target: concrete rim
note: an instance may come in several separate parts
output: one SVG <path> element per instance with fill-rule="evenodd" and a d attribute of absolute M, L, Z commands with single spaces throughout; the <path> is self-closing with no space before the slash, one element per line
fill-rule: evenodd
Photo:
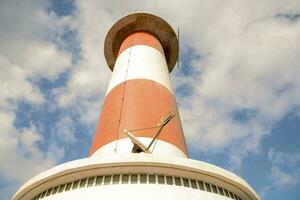
<path fill-rule="evenodd" d="M 32 190 L 47 182 L 63 176 L 64 175 L 69 175 L 73 181 L 74 177 L 78 178 L 79 174 L 88 170 L 97 170 L 101 168 L 101 172 L 105 168 L 111 171 L 117 170 L 119 174 L 119 167 L 130 167 L 134 166 L 140 168 L 154 168 L 165 167 L 172 169 L 184 170 L 187 172 L 204 174 L 213 177 L 230 184 L 242 191 L 247 197 L 247 199 L 256 200 L 260 200 L 259 196 L 255 192 L 250 185 L 241 178 L 234 174 L 226 170 L 208 163 L 190 159 L 177 157 L 154 156 L 150 154 L 138 154 L 118 155 L 112 154 L 105 157 L 91 157 L 73 161 L 62 164 L 43 172 L 26 182 L 15 194 L 12 199 L 14 200 L 18 200 L 22 198 Z M 75 173 L 80 173 L 75 176 L 73 174 Z"/>
<path fill-rule="evenodd" d="M 138 31 L 146 31 L 151 33 L 157 37 L 161 43 L 164 50 L 165 55 L 168 66 L 169 72 L 171 72 L 177 62 L 179 46 L 177 36 L 172 28 L 166 21 L 159 17 L 148 13 L 133 13 L 126 16 L 122 18 L 113 25 L 108 32 L 105 39 L 104 50 L 105 57 L 109 67 L 113 72 L 114 65 L 116 61 L 119 49 L 124 39 L 132 33 Z"/>

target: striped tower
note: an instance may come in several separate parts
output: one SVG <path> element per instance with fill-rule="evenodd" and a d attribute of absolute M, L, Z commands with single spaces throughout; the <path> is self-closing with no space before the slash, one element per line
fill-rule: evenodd
<path fill-rule="evenodd" d="M 138 130 L 131 133 L 147 146 L 155 136 L 158 128 L 148 128 L 155 127 L 162 117 L 164 117 L 171 113 L 176 115 L 164 128 L 160 134 L 155 146 L 151 147 L 150 151 L 154 154 L 166 155 L 187 156 L 187 151 L 184 138 L 175 98 L 173 93 L 169 75 L 176 62 L 178 51 L 178 43 L 176 35 L 170 26 L 164 20 L 152 15 L 144 14 L 138 18 L 134 14 L 122 19 L 115 24 L 108 33 L 105 42 L 105 54 L 108 63 L 113 72 L 94 138 L 92 146 L 90 150 L 90 155 L 100 155 L 110 153 L 117 153 L 122 154 L 131 152 L 133 144 L 128 137 L 124 134 L 123 130 Z M 135 26 L 131 26 L 134 20 Z"/>
<path fill-rule="evenodd" d="M 12 200 L 94 200 L 98 199 L 123 200 L 150 200 L 173 199 L 184 200 L 188 199 L 205 200 L 259 200 L 258 194 L 240 177 L 222 168 L 203 162 L 187 158 L 188 156 L 180 120 L 168 73 L 172 71 L 178 57 L 178 43 L 176 35 L 168 23 L 156 16 L 145 13 L 135 13 L 126 16 L 118 21 L 108 32 L 105 42 L 105 54 L 106 60 L 113 73 L 96 130 L 89 157 L 68 162 L 49 169 L 39 174 L 28 181 L 15 193 Z"/>

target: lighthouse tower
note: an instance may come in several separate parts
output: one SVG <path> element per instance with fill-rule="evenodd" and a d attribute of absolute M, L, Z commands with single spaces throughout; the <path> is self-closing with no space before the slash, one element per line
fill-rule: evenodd
<path fill-rule="evenodd" d="M 12 199 L 16 200 L 59 199 L 66 200 L 125 199 L 143 199 L 147 200 L 162 199 L 240 200 L 259 200 L 258 194 L 242 179 L 236 175 L 222 168 L 203 162 L 189 159 L 180 119 L 169 76 L 177 60 L 178 54 L 178 42 L 177 37 L 170 25 L 162 19 L 154 15 L 146 13 L 135 13 L 126 16 L 115 23 L 109 31 L 106 37 L 104 50 L 107 63 L 113 73 L 106 95 L 91 147 L 89 157 L 62 164 L 39 174 L 24 184 L 16 193 Z"/>
<path fill-rule="evenodd" d="M 176 156 L 187 157 L 187 152 L 184 138 L 175 98 L 173 93 L 169 75 L 173 68 L 176 62 L 178 54 L 178 43 L 176 35 L 171 27 L 163 20 L 153 15 L 141 13 L 139 14 L 131 14 L 120 20 L 111 28 L 107 35 L 105 42 L 105 56 L 108 64 L 113 72 L 93 142 L 90 152 L 91 156 L 101 155 L 109 153 L 127 154 L 131 152 L 131 148 L 132 142 L 124 132 L 124 130 L 133 131 L 134 136 L 144 144 L 147 145 L 152 141 L 155 136 L 158 122 L 164 117 L 170 114 L 174 114 L 174 118 L 164 127 L 156 141 L 156 145 L 151 146 L 150 152 L 155 155 L 172 155 Z"/>

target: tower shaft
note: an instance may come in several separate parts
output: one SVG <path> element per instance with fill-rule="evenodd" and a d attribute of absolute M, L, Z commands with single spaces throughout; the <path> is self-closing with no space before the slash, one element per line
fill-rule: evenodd
<path fill-rule="evenodd" d="M 129 35 L 122 43 L 119 49 L 117 58 L 114 66 L 113 73 L 108 89 L 96 130 L 92 146 L 90 150 L 90 155 L 97 155 L 111 153 L 130 153 L 133 144 L 128 137 L 124 134 L 123 130 L 132 130 L 132 134 L 140 140 L 147 146 L 155 136 L 158 128 L 154 128 L 159 123 L 161 118 L 166 116 L 172 112 L 176 116 L 164 128 L 159 136 L 158 140 L 151 150 L 153 154 L 187 156 L 187 152 L 186 147 L 178 111 L 170 80 L 168 67 L 165 56 L 164 50 L 159 40 L 152 33 L 144 31 L 138 31 Z"/>

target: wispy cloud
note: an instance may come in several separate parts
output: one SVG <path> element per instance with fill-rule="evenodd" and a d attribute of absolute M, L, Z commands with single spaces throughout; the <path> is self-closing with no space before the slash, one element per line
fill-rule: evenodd
<path fill-rule="evenodd" d="M 277 186 L 281 188 L 289 187 L 299 183 L 300 177 L 300 152 L 292 153 L 286 153 L 274 150 L 275 149 L 270 149 L 268 153 L 268 158 L 272 165 L 271 169 L 271 173 L 269 178 L 273 181 L 275 186 Z"/>
<path fill-rule="evenodd" d="M 53 130 L 53 135 L 57 136 L 56 137 L 56 140 L 60 141 L 64 141 L 66 143 L 71 143 L 71 144 L 76 142 L 75 132 L 76 126 L 73 120 L 70 116 L 65 116 L 61 118 Z"/>
<path fill-rule="evenodd" d="M 41 134 L 37 132 L 35 127 L 25 128 L 21 130 L 16 129 L 13 124 L 15 120 L 15 116 L 13 112 L 6 112 L 0 111 L 0 118 L 6 120 L 0 120 L 0 126 L 1 130 L 0 139 L 0 167 L 1 175 L 5 180 L 18 182 L 18 184 L 26 180 L 32 176 L 54 165 L 55 163 L 55 155 L 50 155 L 48 156 L 38 148 L 37 144 L 42 139 Z M 20 170 L 20 164 L 22 164 L 22 170 Z"/>

